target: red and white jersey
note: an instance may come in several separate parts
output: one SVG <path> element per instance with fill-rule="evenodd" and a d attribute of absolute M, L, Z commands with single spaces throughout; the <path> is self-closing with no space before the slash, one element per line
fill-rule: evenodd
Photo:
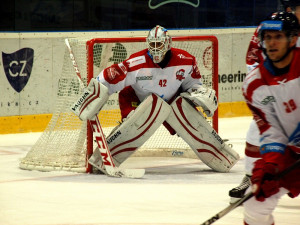
<path fill-rule="evenodd" d="M 134 90 L 140 101 L 142 101 L 152 93 L 156 94 L 168 102 L 178 91 L 181 87 L 183 92 L 190 88 L 195 88 L 202 84 L 201 80 L 201 76 L 194 56 L 183 50 L 174 48 L 171 48 L 171 55 L 170 60 L 164 69 L 154 63 L 148 53 L 148 49 L 145 49 L 132 55 L 126 60 L 121 63 L 112 65 L 112 66 L 105 69 L 98 75 L 97 80 L 103 84 L 108 88 L 110 94 L 117 92 L 130 85 Z"/>
<path fill-rule="evenodd" d="M 247 72 L 253 71 L 252 70 L 256 67 L 257 67 L 260 62 L 264 62 L 263 61 L 265 57 L 262 50 L 258 36 L 258 35 L 260 27 L 259 25 L 252 36 L 248 49 L 246 56 Z"/>
<path fill-rule="evenodd" d="M 260 42 L 258 37 L 259 31 L 261 26 L 258 26 L 255 31 L 252 37 L 247 51 L 246 58 L 247 71 L 248 73 L 258 66 L 259 64 L 260 63 L 264 61 L 265 57 L 265 55 L 260 45 Z M 297 42 L 296 47 L 300 47 L 300 39 L 299 37 Z"/>
<path fill-rule="evenodd" d="M 267 60 L 247 75 L 243 85 L 243 93 L 248 104 L 254 115 L 254 118 L 260 131 L 260 150 L 263 158 L 268 162 L 280 163 L 281 155 L 284 153 L 287 146 L 291 148 L 294 152 L 300 153 L 300 66 L 300 48 L 296 48 L 294 51 L 294 57 L 290 65 L 289 71 L 282 75 L 273 75 L 269 60 Z"/>

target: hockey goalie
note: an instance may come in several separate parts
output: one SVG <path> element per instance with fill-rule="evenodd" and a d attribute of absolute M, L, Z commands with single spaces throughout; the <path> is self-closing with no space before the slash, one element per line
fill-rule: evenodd
<path fill-rule="evenodd" d="M 178 134 L 205 164 L 214 170 L 220 172 L 228 172 L 239 159 L 239 155 L 227 145 L 206 120 L 203 114 L 195 107 L 201 107 L 207 116 L 213 116 L 218 105 L 214 90 L 206 87 L 202 84 L 200 72 L 197 66 L 195 57 L 182 49 L 172 48 L 172 40 L 165 28 L 158 25 L 149 31 L 147 38 L 147 48 L 133 54 L 127 59 L 119 64 L 115 64 L 101 71 L 99 75 L 91 80 L 83 95 L 78 99 L 71 108 L 76 115 L 82 120 L 88 120 L 100 111 L 110 95 L 119 92 L 119 103 L 122 119 L 121 125 L 117 126 L 106 139 L 114 163 L 117 167 L 122 163 L 149 139 L 162 123 L 172 135 Z M 105 169 L 99 150 L 96 149 L 89 160 L 90 164 L 103 171 Z"/>

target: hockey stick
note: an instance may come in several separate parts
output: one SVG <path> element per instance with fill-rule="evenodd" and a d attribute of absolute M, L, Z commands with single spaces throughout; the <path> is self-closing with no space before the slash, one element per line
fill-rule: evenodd
<path fill-rule="evenodd" d="M 251 192 L 249 192 L 242 198 L 236 202 L 232 204 L 231 204 L 227 207 L 209 219 L 200 225 L 208 225 L 212 224 L 227 214 L 234 209 L 241 205 L 248 200 L 254 196 L 255 195 Z M 278 180 L 293 170 L 299 166 L 300 166 L 300 159 L 293 164 L 278 174 L 275 178 L 275 180 Z"/>
<path fill-rule="evenodd" d="M 143 169 L 123 169 L 116 167 L 114 163 L 105 137 L 99 120 L 97 114 L 94 116 L 88 121 L 90 125 L 93 132 L 93 134 L 101 155 L 103 163 L 103 165 L 105 169 L 101 169 L 102 172 L 109 176 L 116 177 L 140 178 L 144 176 L 145 170 Z M 65 39 L 65 43 L 68 49 L 69 53 L 73 66 L 81 87 L 83 89 L 85 88 L 79 69 L 72 50 L 70 45 L 68 39 Z"/>

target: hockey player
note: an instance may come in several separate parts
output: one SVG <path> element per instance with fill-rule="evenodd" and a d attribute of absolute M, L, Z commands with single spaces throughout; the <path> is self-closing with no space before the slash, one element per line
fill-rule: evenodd
<path fill-rule="evenodd" d="M 245 173 L 246 173 L 241 182 L 238 186 L 234 188 L 229 191 L 229 195 L 232 203 L 238 199 L 243 197 L 246 190 L 250 185 L 250 180 L 252 172 L 253 167 L 253 163 L 257 160 L 261 158 L 259 150 L 259 131 L 256 124 L 254 120 L 252 120 L 246 136 L 245 159 Z M 258 66 L 265 58 L 264 52 L 260 45 L 260 40 L 259 42 L 258 36 L 259 30 L 261 26 L 259 26 L 253 35 L 249 45 L 247 53 L 246 58 L 247 69 L 248 73 Z M 286 11 L 294 13 L 298 19 L 299 24 L 300 22 L 300 0 L 282 0 L 282 5 Z M 300 38 L 299 38 L 296 46 L 300 48 Z"/>
<path fill-rule="evenodd" d="M 300 66 L 300 48 L 295 48 L 300 28 L 297 18 L 293 13 L 283 11 L 272 14 L 267 20 L 262 22 L 259 32 L 259 40 L 267 59 L 255 69 L 247 75 L 243 85 L 243 93 L 247 103 L 253 114 L 255 120 L 260 132 L 260 148 L 261 158 L 254 163 L 251 180 L 252 186 L 252 190 L 255 196 L 244 203 L 244 221 L 246 225 L 274 225 L 274 220 L 272 213 L 281 197 L 287 193 L 290 197 L 296 197 L 300 192 L 300 168 L 295 169 L 279 180 L 274 179 L 278 173 L 292 164 L 300 158 Z M 246 192 L 251 191 L 249 187 Z"/>
<path fill-rule="evenodd" d="M 127 59 L 119 64 L 115 64 L 103 70 L 96 78 L 91 80 L 87 89 L 89 94 L 81 96 L 75 104 L 80 105 L 74 112 L 83 120 L 87 120 L 99 112 L 101 108 L 111 94 L 119 91 L 119 103 L 123 122 L 120 126 L 116 127 L 106 139 L 114 161 L 115 165 L 119 166 L 151 136 L 162 123 L 173 134 L 177 133 L 182 139 L 186 141 L 200 159 L 215 171 L 228 172 L 239 159 L 239 155 L 227 145 L 224 142 L 205 119 L 202 113 L 196 110 L 196 106 L 200 106 L 209 117 L 213 115 L 218 105 L 214 90 L 204 86 L 201 81 L 201 76 L 196 63 L 195 57 L 183 50 L 172 47 L 172 40 L 165 28 L 158 25 L 150 30 L 146 40 L 148 48 L 133 54 Z M 88 161 L 98 169 L 103 170 L 102 160 L 97 149 Z"/>

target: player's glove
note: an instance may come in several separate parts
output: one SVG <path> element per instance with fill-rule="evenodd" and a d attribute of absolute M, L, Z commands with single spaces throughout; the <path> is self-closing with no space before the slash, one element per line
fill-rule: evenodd
<path fill-rule="evenodd" d="M 266 197 L 267 198 L 279 192 L 279 182 L 276 178 L 276 176 L 279 170 L 277 164 L 269 163 L 266 162 L 262 159 L 260 159 L 255 162 L 255 166 L 252 172 L 253 172 L 251 179 L 252 185 L 252 191 L 258 201 L 264 201 Z"/>
<path fill-rule="evenodd" d="M 217 98 L 215 94 L 215 90 L 202 86 L 201 86 L 197 88 L 191 88 L 186 91 L 188 92 L 184 92 L 180 94 L 183 97 L 191 101 L 197 106 L 198 106 L 202 107 L 207 116 L 211 117 L 214 113 L 218 106 Z"/>
<path fill-rule="evenodd" d="M 88 86 L 78 100 L 71 106 L 71 110 L 83 121 L 91 119 L 91 118 L 97 114 L 106 102 L 108 99 L 108 88 L 99 82 L 94 78 L 92 78 Z"/>

